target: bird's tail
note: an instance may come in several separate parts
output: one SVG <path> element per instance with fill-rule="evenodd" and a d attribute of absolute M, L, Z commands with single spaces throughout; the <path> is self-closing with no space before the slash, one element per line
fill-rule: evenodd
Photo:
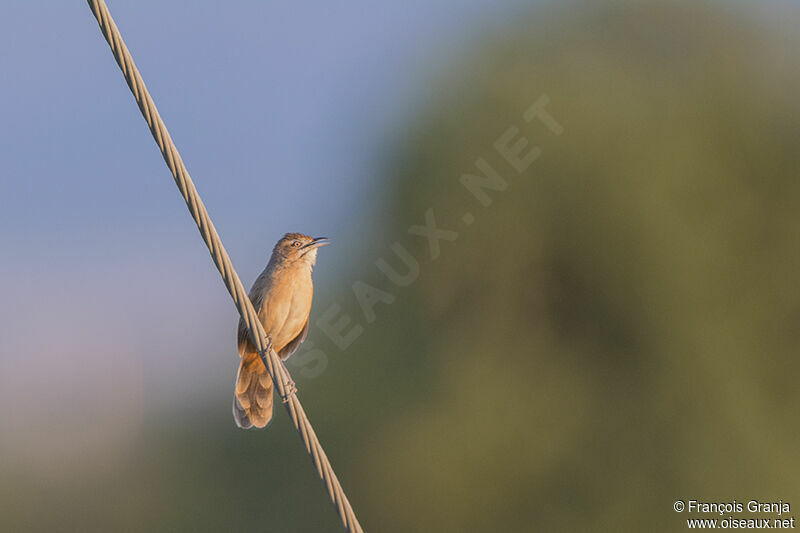
<path fill-rule="evenodd" d="M 251 427 L 262 428 L 269 423 L 272 417 L 273 399 L 273 383 L 263 363 L 256 352 L 247 352 L 242 357 L 237 375 L 237 380 L 233 402 L 233 416 L 238 427 L 247 429 Z"/>

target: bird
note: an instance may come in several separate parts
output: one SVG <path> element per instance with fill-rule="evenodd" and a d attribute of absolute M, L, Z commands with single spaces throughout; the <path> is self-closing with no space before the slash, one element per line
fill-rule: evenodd
<path fill-rule="evenodd" d="M 309 317 L 313 296 L 312 270 L 316 262 L 318 249 L 330 243 L 327 237 L 314 238 L 301 233 L 286 233 L 274 247 L 268 264 L 252 285 L 249 297 L 260 321 L 272 342 L 272 346 L 282 362 L 292 355 L 306 338 L 309 330 Z M 233 414 L 236 425 L 244 429 L 266 427 L 272 419 L 273 397 L 273 382 L 250 337 L 244 321 L 240 318 L 238 326 L 238 350 L 240 358 L 233 401 Z M 290 379 L 284 403 L 295 391 L 294 382 Z"/>

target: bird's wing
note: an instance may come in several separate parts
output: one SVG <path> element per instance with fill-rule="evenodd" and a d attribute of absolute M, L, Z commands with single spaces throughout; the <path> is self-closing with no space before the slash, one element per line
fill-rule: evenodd
<path fill-rule="evenodd" d="M 265 296 L 270 280 L 267 269 L 264 270 L 256 280 L 251 288 L 248 296 L 262 323 L 267 328 L 264 317 L 267 311 L 265 303 Z M 244 352 L 248 350 L 253 350 L 252 342 L 249 342 L 249 334 L 242 318 L 240 317 L 238 326 L 237 339 L 240 357 L 242 357 Z"/>
<path fill-rule="evenodd" d="M 308 334 L 309 326 L 309 321 L 307 320 L 303 328 L 298 335 L 285 346 L 280 350 L 279 355 L 282 360 L 286 359 L 294 353 L 302 342 L 305 340 Z"/>

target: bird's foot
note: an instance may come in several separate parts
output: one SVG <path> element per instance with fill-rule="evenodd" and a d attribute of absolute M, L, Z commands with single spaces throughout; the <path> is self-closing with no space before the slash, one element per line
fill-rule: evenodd
<path fill-rule="evenodd" d="M 285 385 L 285 390 L 286 390 L 285 394 L 282 399 L 282 403 L 288 403 L 291 397 L 296 394 L 297 390 L 296 384 L 290 379 Z"/>
<path fill-rule="evenodd" d="M 297 392 L 297 388 L 295 383 L 291 376 L 290 372 L 283 361 L 281 359 L 282 370 L 284 375 L 285 381 L 285 393 L 283 397 L 283 403 L 287 403 L 293 395 Z"/>

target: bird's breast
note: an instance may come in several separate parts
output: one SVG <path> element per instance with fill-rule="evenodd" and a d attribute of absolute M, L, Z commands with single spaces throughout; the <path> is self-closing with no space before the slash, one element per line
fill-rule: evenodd
<path fill-rule="evenodd" d="M 310 272 L 298 271 L 287 271 L 275 276 L 267 290 L 264 300 L 264 312 L 262 318 L 264 327 L 272 336 L 275 351 L 279 351 L 300 334 L 308 319 L 313 298 L 313 285 Z"/>

